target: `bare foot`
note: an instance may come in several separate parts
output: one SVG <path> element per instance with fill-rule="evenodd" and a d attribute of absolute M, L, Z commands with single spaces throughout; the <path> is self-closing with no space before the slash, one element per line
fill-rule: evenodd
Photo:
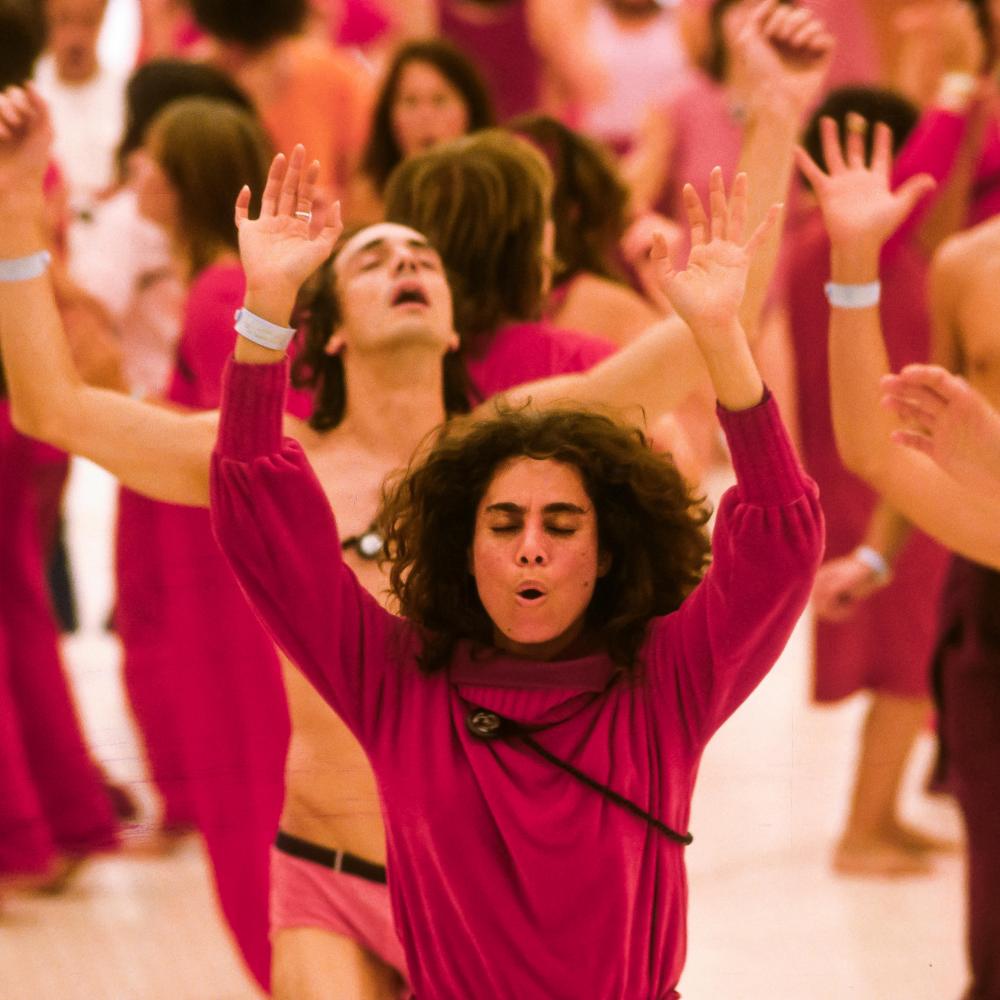
<path fill-rule="evenodd" d="M 833 855 L 833 870 L 839 874 L 866 877 L 887 877 L 892 878 L 930 874 L 932 867 L 925 855 L 906 850 L 894 843 L 879 838 L 861 841 L 841 841 Z"/>
<path fill-rule="evenodd" d="M 906 851 L 917 854 L 940 853 L 955 853 L 961 849 L 961 845 L 956 841 L 932 836 L 906 824 L 896 821 L 891 824 L 885 831 L 884 836 L 888 841 Z"/>

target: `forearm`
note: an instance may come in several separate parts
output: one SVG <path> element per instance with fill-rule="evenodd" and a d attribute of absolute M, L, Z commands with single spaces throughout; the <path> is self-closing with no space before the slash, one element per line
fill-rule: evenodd
<path fill-rule="evenodd" d="M 880 554 L 889 566 L 893 566 L 895 562 L 910 536 L 911 530 L 910 523 L 892 506 L 884 500 L 880 500 L 871 515 L 861 544 L 870 547 Z"/>
<path fill-rule="evenodd" d="M 34 279 L 0 283 L 0 353 L 3 357 L 14 423 L 22 432 L 52 443 L 60 443 L 66 422 L 72 421 L 78 400 L 85 387 L 76 370 L 53 293 L 50 275 L 43 274 Z M 40 197 L 5 204 L 0 223 L 0 259 L 16 259 L 46 249 L 47 244 L 41 219 L 42 203 Z"/>
<path fill-rule="evenodd" d="M 747 232 L 752 232 L 766 216 L 771 205 L 787 201 L 794 166 L 794 151 L 798 141 L 801 113 L 782 99 L 771 105 L 765 92 L 760 92 L 749 110 L 738 169 L 750 178 Z M 781 229 L 778 225 L 757 250 L 749 270 L 746 291 L 740 313 L 740 319 L 752 342 L 756 341 L 760 318 L 774 275 L 780 249 Z"/>
<path fill-rule="evenodd" d="M 604 405 L 626 409 L 641 409 L 646 418 L 652 418 L 676 408 L 696 389 L 707 389 L 710 385 L 705 362 L 690 330 L 682 320 L 674 316 L 653 325 L 632 342 L 596 365 L 586 373 L 560 376 L 522 385 L 504 395 L 513 405 L 530 398 L 535 405 L 544 406 L 572 400 L 583 405 Z"/>
<path fill-rule="evenodd" d="M 737 411 L 749 409 L 760 403 L 764 395 L 764 386 L 745 335 L 738 321 L 734 319 L 727 329 L 720 331 L 699 331 L 698 342 L 716 397 L 723 408 L 729 411 Z M 720 338 L 717 333 L 725 334 Z"/>
<path fill-rule="evenodd" d="M 890 370 L 882 333 L 879 306 L 861 309 L 830 308 L 829 369 L 832 418 L 837 446 L 845 466 L 870 482 L 889 459 L 891 418 L 880 405 L 879 378 Z M 831 280 L 841 284 L 865 284 L 878 279 L 878 246 L 833 246 L 831 257 Z"/>

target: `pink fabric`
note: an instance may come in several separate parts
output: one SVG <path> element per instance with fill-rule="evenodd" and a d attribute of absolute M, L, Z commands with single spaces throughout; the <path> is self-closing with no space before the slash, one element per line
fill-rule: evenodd
<path fill-rule="evenodd" d="M 393 923 L 388 886 L 336 871 L 313 862 L 290 855 L 272 846 L 270 908 L 272 934 L 284 929 L 307 927 L 318 928 L 354 941 L 406 977 L 405 956 Z"/>
<path fill-rule="evenodd" d="M 7 400 L 0 400 L 0 657 L 0 873 L 45 872 L 57 852 L 79 857 L 116 846 L 116 822 L 101 774 L 88 752 L 59 658 L 58 637 L 44 579 L 39 513 L 33 486 L 33 472 L 41 457 L 51 453 L 13 430 Z"/>
<path fill-rule="evenodd" d="M 331 41 L 334 45 L 347 47 L 368 45 L 380 39 L 391 26 L 391 20 L 383 10 L 377 0 L 344 0 L 343 4 L 331 5 L 331 13 L 338 15 L 331 18 Z M 342 11 L 335 10 L 342 6 Z"/>
<path fill-rule="evenodd" d="M 143 728 L 152 769 L 166 802 L 168 824 L 194 820 L 204 836 L 222 909 L 248 967 L 265 989 L 270 981 L 270 951 L 267 920 L 268 852 L 276 831 L 284 790 L 283 771 L 289 733 L 287 708 L 276 653 L 245 600 L 213 538 L 207 510 L 157 503 L 123 491 L 119 530 L 120 629 L 126 649 L 126 681 L 134 710 Z M 190 286 L 175 370 L 167 396 L 171 402 L 195 409 L 213 409 L 219 404 L 221 373 L 234 344 L 233 317 L 244 297 L 245 277 L 237 264 L 207 267 Z M 289 404 L 302 415 L 308 404 L 308 398 L 296 393 Z"/>
<path fill-rule="evenodd" d="M 506 324 L 487 338 L 474 339 L 466 354 L 466 366 L 472 385 L 472 402 L 476 403 L 518 385 L 550 376 L 586 371 L 615 351 L 617 345 L 601 338 L 560 328 L 543 321 Z"/>
<path fill-rule="evenodd" d="M 668 116 L 674 141 L 666 184 L 657 201 L 657 209 L 670 218 L 686 220 L 682 197 L 683 186 L 690 182 L 701 196 L 703 204 L 708 204 L 708 184 L 711 171 L 717 165 L 722 167 L 727 189 L 732 183 L 739 161 L 743 138 L 742 123 L 732 114 L 725 89 L 700 71 L 691 71 L 686 85 L 680 86 L 664 113 Z"/>
<path fill-rule="evenodd" d="M 212 514 L 217 537 L 255 608 L 279 644 L 356 734 L 372 762 L 384 800 L 392 908 L 419 1000 L 508 995 L 523 1000 L 674 998 L 684 959 L 687 892 L 682 849 L 639 820 L 523 748 L 502 743 L 486 746 L 468 734 L 464 721 L 470 705 L 483 705 L 525 724 L 550 724 L 538 740 L 588 773 L 651 809 L 673 828 L 686 830 L 697 765 L 707 740 L 768 672 L 805 605 L 822 547 L 822 520 L 815 489 L 799 467 L 772 400 L 742 413 L 722 414 L 739 483 L 721 501 L 714 532 L 713 563 L 704 580 L 676 613 L 652 621 L 641 655 L 645 671 L 635 683 L 621 681 L 611 660 L 600 651 L 580 659 L 540 663 L 460 646 L 449 668 L 428 676 L 416 666 L 420 632 L 381 607 L 343 563 L 336 525 L 325 494 L 297 443 L 282 438 L 281 415 L 288 365 L 231 365 L 228 369 L 219 439 L 213 463 Z"/>
<path fill-rule="evenodd" d="M 928 665 L 935 638 L 936 611 L 948 554 L 921 532 L 915 532 L 897 562 L 893 583 L 861 605 L 850 619 L 841 623 L 817 622 L 815 644 L 815 697 L 820 701 L 836 701 L 865 688 L 911 698 L 928 696 Z M 798 380 L 798 402 L 803 462 L 819 485 L 827 524 L 827 559 L 847 554 L 861 543 L 877 498 L 873 490 L 844 468 L 836 450 L 831 417 L 826 335 L 830 314 L 822 288 L 829 275 L 829 246 L 819 212 L 814 210 L 790 235 L 788 246 L 788 307 Z M 917 252 L 905 245 L 896 247 L 891 261 L 883 266 L 882 320 L 892 368 L 928 359 L 929 329 L 923 293 L 927 264 Z"/>
<path fill-rule="evenodd" d="M 923 115 L 898 157 L 894 169 L 894 183 L 898 184 L 907 178 L 926 171 L 938 181 L 940 191 L 957 165 L 960 147 L 969 123 L 967 115 L 931 107 Z M 971 226 L 990 218 L 1000 212 L 1000 119 L 994 116 L 987 124 L 980 148 L 971 153 L 978 159 L 973 178 L 966 224 Z M 922 220 L 935 195 L 931 193 L 921 202 L 920 206 L 893 237 L 894 245 L 909 238 Z"/>
<path fill-rule="evenodd" d="M 452 0 L 440 0 L 440 30 L 442 35 L 460 48 L 477 66 L 489 86 L 499 122 L 505 121 L 517 115 L 537 110 L 540 101 L 541 69 L 539 57 L 531 41 L 526 18 L 524 0 L 508 0 L 498 3 L 456 2 Z M 463 7 L 476 9 L 479 15 L 475 21 L 459 13 Z"/>

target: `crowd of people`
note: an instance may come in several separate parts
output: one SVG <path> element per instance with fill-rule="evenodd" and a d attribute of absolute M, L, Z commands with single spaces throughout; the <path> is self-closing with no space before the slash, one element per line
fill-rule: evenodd
<path fill-rule="evenodd" d="M 767 675 L 811 601 L 816 701 L 869 697 L 844 829 L 831 835 L 831 867 L 847 878 L 921 878 L 951 845 L 901 819 L 900 787 L 916 738 L 932 728 L 940 747 L 927 792 L 954 796 L 965 824 L 969 1000 L 1000 1000 L 1000 340 L 994 332 L 1000 132 L 996 70 L 1000 4 L 987 0 L 815 3 L 778 0 L 278 0 L 142 0 L 140 49 L 127 79 L 101 64 L 97 46 L 107 0 L 0 0 L 0 923 L 4 893 L 61 892 L 91 855 L 122 849 L 122 828 L 141 829 L 147 852 L 202 837 L 220 911 L 249 973 L 277 1000 L 488 997 L 629 999 L 679 997 L 686 942 L 685 850 L 695 776 L 706 742 Z M 70 455 L 87 457 L 118 479 L 114 614 L 127 696 L 159 807 L 151 817 L 97 765 L 76 716 L 58 645 L 73 616 L 60 513 Z M 709 529 L 702 479 L 722 464 L 735 474 Z"/>

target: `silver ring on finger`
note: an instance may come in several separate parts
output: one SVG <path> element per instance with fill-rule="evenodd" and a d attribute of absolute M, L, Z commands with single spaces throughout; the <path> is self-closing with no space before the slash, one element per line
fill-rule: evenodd
<path fill-rule="evenodd" d="M 307 222 L 311 222 L 312 218 L 312 211 L 295 211 L 295 217 L 302 220 Z"/>

